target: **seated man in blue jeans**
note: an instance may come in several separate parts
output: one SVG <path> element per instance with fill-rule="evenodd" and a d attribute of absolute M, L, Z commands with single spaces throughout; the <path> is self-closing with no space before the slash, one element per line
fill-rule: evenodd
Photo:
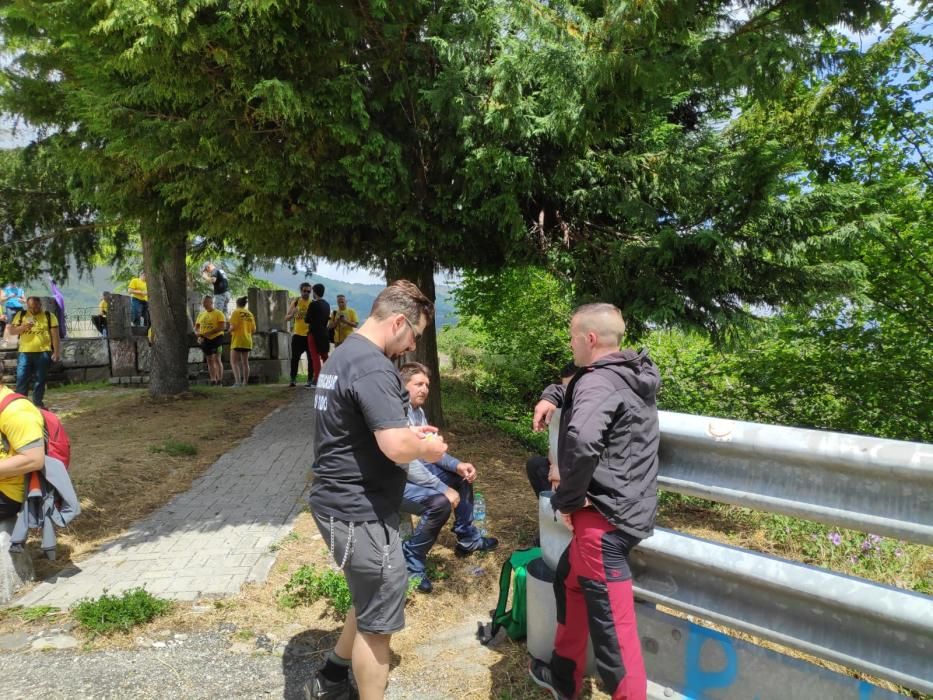
<path fill-rule="evenodd" d="M 493 550 L 499 545 L 496 538 L 486 537 L 473 524 L 473 482 L 477 476 L 475 467 L 446 453 L 435 463 L 427 463 L 416 460 L 409 464 L 408 477 L 403 496 L 402 511 L 422 516 L 412 535 L 402 546 L 410 579 L 418 582 L 418 591 L 429 593 L 434 588 L 426 573 L 426 561 L 427 555 L 453 510 L 455 517 L 452 529 L 457 538 L 456 555 L 462 557 L 468 556 L 474 552 Z M 430 381 L 428 368 L 419 363 L 413 362 L 402 366 L 399 371 L 409 393 L 410 403 L 408 411 L 409 423 L 414 426 L 428 424 L 423 408 L 429 392 Z"/>

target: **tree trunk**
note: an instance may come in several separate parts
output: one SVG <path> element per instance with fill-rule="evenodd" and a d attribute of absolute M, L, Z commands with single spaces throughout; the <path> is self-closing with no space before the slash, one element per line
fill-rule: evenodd
<path fill-rule="evenodd" d="M 441 397 L 441 380 L 439 368 L 436 328 L 433 320 L 426 328 L 414 352 L 408 353 L 402 358 L 401 362 L 417 361 L 427 366 L 431 373 L 431 389 L 424 409 L 431 424 L 441 428 L 445 426 Z M 386 268 L 386 277 L 388 283 L 401 279 L 406 279 L 414 283 L 432 302 L 436 302 L 436 293 L 434 280 L 435 264 L 432 259 L 406 259 L 396 257 L 387 261 Z"/>
<path fill-rule="evenodd" d="M 170 240 L 160 240 L 144 234 L 142 238 L 144 265 L 146 271 L 151 321 L 154 338 L 152 346 L 149 391 L 153 398 L 177 395 L 189 391 L 188 370 L 188 335 L 192 329 L 187 310 L 186 277 L 186 235 L 180 234 Z"/>

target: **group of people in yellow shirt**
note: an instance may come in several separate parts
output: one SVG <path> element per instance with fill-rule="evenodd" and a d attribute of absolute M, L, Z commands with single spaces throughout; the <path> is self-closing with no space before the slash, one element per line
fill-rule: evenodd
<path fill-rule="evenodd" d="M 195 331 L 208 366 L 210 384 L 220 386 L 223 379 L 223 367 L 221 353 L 225 331 L 230 330 L 230 360 L 234 378 L 234 388 L 248 384 L 250 370 L 248 358 L 253 346 L 252 337 L 256 329 L 255 317 L 247 308 L 247 297 L 241 297 L 236 300 L 236 308 L 227 320 L 222 310 L 214 308 L 214 295 L 205 295 L 202 300 L 203 311 L 199 313 L 195 323 Z"/>

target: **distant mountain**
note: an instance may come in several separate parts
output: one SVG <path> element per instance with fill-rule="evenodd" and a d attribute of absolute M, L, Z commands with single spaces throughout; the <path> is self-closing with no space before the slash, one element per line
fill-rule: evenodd
<path fill-rule="evenodd" d="M 361 321 L 367 317 L 376 296 L 382 289 L 383 285 L 349 283 L 317 275 L 295 274 L 287 266 L 277 265 L 272 271 L 258 270 L 253 273 L 255 277 L 269 282 L 276 286 L 297 294 L 298 285 L 304 280 L 325 285 L 325 298 L 335 307 L 337 294 L 347 295 L 348 304 L 358 312 Z M 123 283 L 112 279 L 112 267 L 102 266 L 95 269 L 91 277 L 78 278 L 75 270 L 70 277 L 68 284 L 61 286 L 66 302 L 66 308 L 96 308 L 103 290 L 122 291 Z M 450 295 L 452 288 L 439 284 L 436 289 L 437 295 L 436 323 L 438 328 L 457 323 L 457 315 Z M 48 294 L 48 288 L 45 282 L 35 282 L 27 286 L 27 293 Z M 236 278 L 231 280 L 236 288 Z"/>
<path fill-rule="evenodd" d="M 255 271 L 255 276 L 296 293 L 301 282 L 308 281 L 313 284 L 320 283 L 325 286 L 325 297 L 334 307 L 336 303 L 336 296 L 341 293 L 347 297 L 348 305 L 356 310 L 362 321 L 367 317 L 375 298 L 385 285 L 350 283 L 318 275 L 314 273 L 309 275 L 293 272 L 285 266 L 277 265 L 273 271 Z M 439 329 L 446 325 L 457 325 L 457 314 L 451 296 L 452 288 L 442 285 L 436 285 L 436 324 Z"/>

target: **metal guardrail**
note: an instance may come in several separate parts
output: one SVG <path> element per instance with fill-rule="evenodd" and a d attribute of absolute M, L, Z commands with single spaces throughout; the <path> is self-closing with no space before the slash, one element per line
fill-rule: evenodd
<path fill-rule="evenodd" d="M 924 692 L 933 692 L 933 598 L 808 566 L 699 539 L 660 528 L 631 553 L 637 596 L 704 618 Z"/>
<path fill-rule="evenodd" d="M 665 490 L 888 536 L 933 546 L 933 445 L 727 420 L 660 411 L 662 438 L 660 452 L 662 466 L 659 484 Z"/>
<path fill-rule="evenodd" d="M 821 569 L 660 529 L 632 553 L 638 595 L 647 599 L 927 693 L 933 693 L 933 598 Z M 933 445 L 905 442 L 661 412 L 661 488 L 708 499 L 896 537 L 924 544 L 933 543 Z"/>

